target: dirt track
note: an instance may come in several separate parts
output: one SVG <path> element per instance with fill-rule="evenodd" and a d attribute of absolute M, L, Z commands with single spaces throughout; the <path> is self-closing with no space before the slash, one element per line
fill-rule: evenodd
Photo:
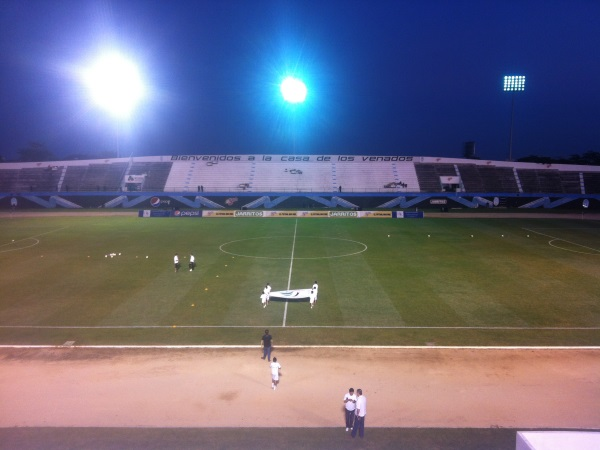
<path fill-rule="evenodd" d="M 362 388 L 368 400 L 368 427 L 443 427 L 600 428 L 600 350 L 465 350 L 428 348 L 420 349 L 281 349 L 275 352 L 283 367 L 280 386 L 276 391 L 270 390 L 270 374 L 267 362 L 260 359 L 257 349 L 153 349 L 95 349 L 73 348 L 43 349 L 0 349 L 0 427 L 316 427 L 343 427 L 342 398 L 348 387 Z"/>

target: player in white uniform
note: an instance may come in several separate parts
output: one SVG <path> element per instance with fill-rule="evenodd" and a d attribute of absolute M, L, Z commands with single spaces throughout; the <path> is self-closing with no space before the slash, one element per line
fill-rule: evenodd
<path fill-rule="evenodd" d="M 279 370 L 281 369 L 281 365 L 277 362 L 277 358 L 275 357 L 274 356 L 273 360 L 270 365 L 272 382 L 272 389 L 276 390 L 279 380 Z"/>
<path fill-rule="evenodd" d="M 313 308 L 316 301 L 316 294 L 314 290 L 311 290 L 310 294 L 309 295 L 309 300 L 311 309 Z"/>
<path fill-rule="evenodd" d="M 196 266 L 195 262 L 195 258 L 193 254 L 190 254 L 190 258 L 188 266 L 189 266 L 189 271 L 193 271 Z"/>
<path fill-rule="evenodd" d="M 313 292 L 314 290 L 315 296 L 315 303 L 318 299 L 318 284 L 316 280 L 315 281 L 312 287 Z"/>
<path fill-rule="evenodd" d="M 268 298 L 267 294 L 263 292 L 260 296 L 261 302 L 263 306 L 263 308 L 267 308 L 266 307 L 268 303 Z"/>
<path fill-rule="evenodd" d="M 175 254 L 173 259 L 174 263 L 174 268 L 175 272 L 179 272 L 178 271 L 180 267 L 179 259 L 178 254 Z"/>
<path fill-rule="evenodd" d="M 271 287 L 269 283 L 267 283 L 265 287 L 263 292 L 266 296 L 266 304 L 268 305 L 270 298 Z"/>

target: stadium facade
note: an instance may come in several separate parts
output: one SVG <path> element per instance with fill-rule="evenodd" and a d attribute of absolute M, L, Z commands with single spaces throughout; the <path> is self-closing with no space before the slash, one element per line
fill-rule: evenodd
<path fill-rule="evenodd" d="M 5 163 L 0 164 L 0 207 L 9 209 L 16 199 L 19 208 L 110 208 L 217 209 L 306 209 L 323 208 L 362 209 L 434 209 L 443 211 L 458 208 L 583 209 L 598 209 L 600 205 L 600 166 L 523 163 L 519 162 L 408 156 L 336 155 L 194 155 L 190 154 L 89 160 Z"/>

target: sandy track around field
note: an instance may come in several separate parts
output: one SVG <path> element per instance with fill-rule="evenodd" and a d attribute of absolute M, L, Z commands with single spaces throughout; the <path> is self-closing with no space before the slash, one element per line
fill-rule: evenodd
<path fill-rule="evenodd" d="M 577 350 L 419 349 L 280 349 L 274 352 L 283 366 L 280 387 L 274 392 L 270 387 L 270 373 L 267 362 L 260 359 L 259 349 L 90 349 L 76 348 L 0 349 L 0 427 L 343 427 L 343 396 L 349 387 L 362 388 L 368 399 L 367 427 L 509 427 L 532 428 L 600 428 L 600 350 Z"/>

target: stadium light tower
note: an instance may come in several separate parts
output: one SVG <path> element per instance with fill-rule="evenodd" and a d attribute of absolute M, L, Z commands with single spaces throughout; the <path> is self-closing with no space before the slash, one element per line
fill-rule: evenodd
<path fill-rule="evenodd" d="M 510 127 L 509 148 L 508 161 L 512 161 L 512 146 L 513 136 L 514 114 L 515 93 L 520 92 L 525 90 L 525 76 L 517 75 L 512 75 L 508 76 L 504 76 L 504 92 L 511 92 L 512 96 L 511 105 L 511 122 Z"/>
<path fill-rule="evenodd" d="M 115 118 L 119 129 L 124 121 L 128 120 L 132 115 L 136 107 L 145 98 L 147 89 L 137 66 L 125 56 L 115 51 L 111 51 L 100 56 L 83 72 L 83 82 L 87 89 L 92 102 Z M 117 157 L 119 157 L 119 138 L 120 130 L 117 130 Z"/>
<path fill-rule="evenodd" d="M 284 100 L 289 103 L 294 104 L 301 103 L 305 101 L 307 94 L 307 90 L 306 86 L 303 81 L 299 79 L 292 76 L 287 76 L 282 82 L 280 86 L 280 90 Z"/>
<path fill-rule="evenodd" d="M 303 81 L 293 76 L 286 76 L 280 84 L 280 91 L 284 101 L 292 107 L 290 113 L 291 115 L 292 151 L 294 155 L 296 152 L 296 118 L 295 113 L 297 112 L 295 106 L 305 102 L 307 95 L 307 87 Z"/>

